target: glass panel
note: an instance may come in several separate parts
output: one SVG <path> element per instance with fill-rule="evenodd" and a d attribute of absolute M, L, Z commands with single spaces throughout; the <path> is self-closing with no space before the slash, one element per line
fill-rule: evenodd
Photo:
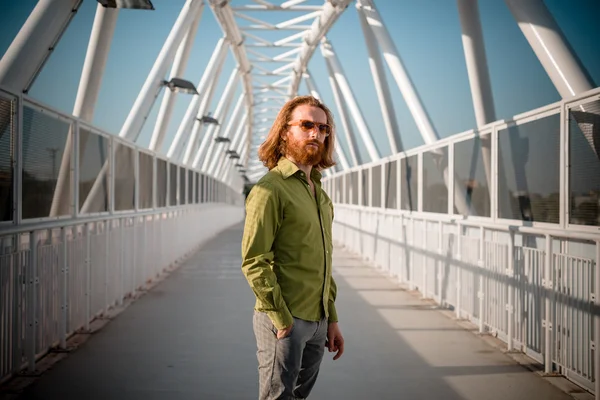
<path fill-rule="evenodd" d="M 153 207 L 153 203 L 152 199 L 153 193 L 153 162 L 154 160 L 152 155 L 141 152 L 139 154 L 139 183 L 140 187 L 139 200 L 139 209 L 148 209 Z"/>
<path fill-rule="evenodd" d="M 386 201 L 385 208 L 398 209 L 397 198 L 397 161 L 392 161 L 385 164 L 386 172 L 385 178 L 386 180 Z"/>
<path fill-rule="evenodd" d="M 570 217 L 568 221 L 572 224 L 600 226 L 600 101 L 595 101 L 573 109 L 569 111 L 569 152 L 570 166 L 569 173 L 570 203 Z"/>
<path fill-rule="evenodd" d="M 369 206 L 369 194 L 371 191 L 369 184 L 369 169 L 364 169 L 360 171 L 360 175 L 362 180 L 362 195 L 361 197 L 362 205 L 367 206 Z M 358 184 L 356 187 L 358 191 Z"/>
<path fill-rule="evenodd" d="M 186 204 L 186 172 L 185 168 L 181 167 L 179 167 L 179 194 L 178 198 L 179 202 L 180 205 Z"/>
<path fill-rule="evenodd" d="M 195 185 L 194 194 L 194 203 L 198 204 L 199 202 L 199 195 L 201 188 L 200 176 L 198 172 L 194 172 Z"/>
<path fill-rule="evenodd" d="M 348 200 L 349 198 L 348 204 L 351 204 L 358 205 L 358 198 L 359 200 L 358 194 L 359 186 L 358 175 L 359 171 L 355 171 L 350 174 L 350 180 L 346 182 L 347 188 L 348 189 L 350 194 L 347 198 Z"/>
<path fill-rule="evenodd" d="M 193 204 L 194 202 L 194 171 L 190 170 L 189 169 L 187 173 L 188 175 L 188 185 L 187 189 L 188 199 L 188 204 Z"/>
<path fill-rule="evenodd" d="M 205 203 L 206 201 L 206 191 L 205 184 L 206 186 L 205 177 L 203 174 L 200 174 L 200 189 L 199 193 L 200 197 L 200 201 L 201 203 Z"/>
<path fill-rule="evenodd" d="M 335 180 L 335 202 L 340 203 L 342 202 L 342 198 L 343 180 L 343 174 L 342 176 L 338 176 Z"/>
<path fill-rule="evenodd" d="M 13 167 L 16 160 L 15 148 L 16 132 L 16 126 L 13 113 L 16 111 L 16 101 L 4 98 L 0 98 L 0 221 L 11 221 L 13 218 L 13 195 L 14 173 Z"/>
<path fill-rule="evenodd" d="M 86 129 L 80 127 L 79 132 L 79 206 L 80 212 L 92 188 L 99 176 L 102 169 L 104 168 L 106 173 L 104 173 L 100 181 L 97 183 L 98 187 L 95 198 L 88 203 L 87 211 L 90 213 L 105 212 L 109 212 L 110 196 L 110 184 L 109 173 L 110 169 L 109 152 L 109 138 L 93 133 Z"/>
<path fill-rule="evenodd" d="M 158 208 L 167 206 L 167 161 L 156 158 L 157 183 L 156 206 Z"/>
<path fill-rule="evenodd" d="M 447 154 L 447 147 L 439 149 L 437 153 L 433 151 L 423 152 L 423 211 L 439 213 L 448 213 L 448 190 L 443 175 L 443 171 L 447 169 L 448 165 Z"/>
<path fill-rule="evenodd" d="M 65 149 L 71 124 L 43 112 L 24 105 L 23 126 L 23 154 L 22 189 L 22 215 L 23 219 L 46 217 L 50 216 L 51 207 Z M 72 164 L 70 159 L 64 172 L 66 176 L 65 196 L 60 201 L 61 206 L 57 208 L 54 215 L 58 216 L 71 214 L 71 197 L 73 193 L 72 182 L 70 171 Z M 67 154 L 71 160 L 70 150 Z"/>
<path fill-rule="evenodd" d="M 115 146 L 115 172 L 114 176 L 115 198 L 115 211 L 133 210 L 135 207 L 135 191 L 136 187 L 135 176 L 135 150 L 125 144 L 114 142 Z"/>
<path fill-rule="evenodd" d="M 177 187 L 178 167 L 173 164 L 169 164 L 170 183 L 169 192 L 169 206 L 177 206 Z"/>
<path fill-rule="evenodd" d="M 372 173 L 372 207 L 381 207 L 381 165 L 373 166 Z"/>
<path fill-rule="evenodd" d="M 401 209 L 414 211 L 418 210 L 418 155 L 414 155 L 400 160 L 401 165 L 401 169 L 400 173 L 401 177 Z"/>
<path fill-rule="evenodd" d="M 353 173 L 347 173 L 344 175 L 345 183 L 345 204 L 352 204 L 352 177 Z"/>
<path fill-rule="evenodd" d="M 472 213 L 478 216 L 491 217 L 491 197 L 490 193 L 491 187 L 487 178 L 488 174 L 491 174 L 491 141 L 489 135 L 482 138 L 477 137 L 454 144 L 454 172 L 457 182 L 455 182 L 455 194 L 461 192 L 467 203 L 471 207 Z M 458 209 L 454 205 L 454 213 L 461 214 Z M 484 145 L 486 152 L 486 157 L 483 156 Z"/>
<path fill-rule="evenodd" d="M 498 171 L 499 217 L 503 218 L 530 221 L 554 223 L 559 223 L 559 188 L 560 114 L 556 114 L 523 124 L 509 127 L 498 132 L 499 147 L 498 151 L 499 165 Z"/>

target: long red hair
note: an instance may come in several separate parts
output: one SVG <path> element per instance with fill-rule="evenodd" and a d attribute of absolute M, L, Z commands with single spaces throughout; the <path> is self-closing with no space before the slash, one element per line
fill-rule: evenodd
<path fill-rule="evenodd" d="M 280 110 L 273 124 L 265 141 L 261 145 L 258 150 L 258 157 L 269 170 L 273 169 L 277 164 L 280 158 L 285 155 L 285 143 L 282 139 L 282 134 L 288 130 L 288 124 L 291 120 L 293 112 L 299 105 L 307 105 L 320 108 L 325 112 L 327 118 L 327 122 L 331 127 L 331 131 L 330 135 L 326 137 L 324 142 L 325 150 L 320 163 L 314 166 L 319 170 L 323 170 L 336 164 L 333 157 L 335 141 L 335 128 L 332 114 L 328 107 L 315 97 L 309 95 L 305 96 L 299 96 L 287 102 Z"/>

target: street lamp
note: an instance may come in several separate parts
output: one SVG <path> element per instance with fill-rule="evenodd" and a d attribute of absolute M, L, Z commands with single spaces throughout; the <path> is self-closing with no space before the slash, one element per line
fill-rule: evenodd
<path fill-rule="evenodd" d="M 210 117 L 210 112 L 209 114 L 201 117 L 202 118 L 197 118 L 199 121 L 205 124 L 210 124 L 219 125 L 219 123 L 217 119 L 211 116 Z"/>
<path fill-rule="evenodd" d="M 179 92 L 184 93 L 193 94 L 197 95 L 198 93 L 193 83 L 187 80 L 175 77 L 168 81 L 163 80 L 162 83 L 163 86 L 167 86 L 172 92 Z"/>
<path fill-rule="evenodd" d="M 97 0 L 103 7 L 108 8 L 121 8 L 138 9 L 155 10 L 151 1 L 149 0 Z"/>

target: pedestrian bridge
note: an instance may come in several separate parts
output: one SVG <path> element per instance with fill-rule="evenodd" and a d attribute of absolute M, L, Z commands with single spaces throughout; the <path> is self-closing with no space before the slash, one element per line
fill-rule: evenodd
<path fill-rule="evenodd" d="M 474 122 L 464 132 L 440 135 L 396 47 L 391 3 L 368 0 L 215 1 L 181 0 L 152 65 L 135 65 L 145 73 L 119 128 L 109 131 L 110 118 L 95 117 L 104 82 L 111 77 L 109 51 L 132 34 L 118 30 L 117 19 L 156 28 L 172 3 L 158 0 L 41 0 L 31 4 L 0 58 L 0 388 L 7 399 L 157 398 L 255 399 L 258 379 L 252 323 L 253 296 L 241 272 L 240 246 L 244 214 L 244 194 L 265 171 L 255 155 L 279 108 L 293 95 L 310 93 L 325 100 L 330 95 L 317 89 L 330 86 L 337 129 L 336 166 L 324 174 L 324 187 L 334 202 L 334 276 L 339 287 L 338 312 L 347 350 L 339 361 L 327 355 L 313 396 L 317 399 L 418 398 L 469 399 L 600 399 L 600 147 L 600 75 L 590 74 L 543 0 L 506 1 L 502 4 L 559 99 L 497 118 L 478 5 L 476 0 L 458 0 L 454 6 Z M 65 111 L 48 69 L 61 73 L 52 62 L 70 28 L 92 31 L 82 51 L 83 67 L 72 110 Z M 359 83 L 349 79 L 332 44 L 336 26 L 351 23 L 340 35 L 363 34 L 367 72 Z M 192 65 L 194 38 L 209 40 L 198 25 L 207 8 L 219 33 L 202 66 Z M 422 144 L 406 146 L 412 139 L 400 134 L 402 111 Z M 312 74 L 308 63 L 320 53 L 326 67 Z M 235 62 L 223 87 L 218 82 L 230 55 Z M 372 104 L 361 97 L 366 80 L 375 89 Z M 130 47 L 120 54 L 119 68 L 127 69 L 124 53 L 138 51 Z M 184 78 L 200 70 L 202 77 L 197 85 Z M 393 108 L 401 100 L 406 112 Z M 144 12 L 156 19 L 144 23 Z M 400 92 L 392 92 L 389 77 Z M 16 18 L 16 8 L 5 15 Z"/>

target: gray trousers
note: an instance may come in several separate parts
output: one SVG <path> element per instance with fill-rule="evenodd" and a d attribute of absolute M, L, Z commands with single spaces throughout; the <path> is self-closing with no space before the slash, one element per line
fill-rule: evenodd
<path fill-rule="evenodd" d="M 265 313 L 254 311 L 253 325 L 257 343 L 257 352 L 259 376 L 259 400 L 280 400 L 307 399 L 316 381 L 324 353 L 328 324 L 326 319 L 316 322 L 306 321 L 295 317 L 293 327 L 289 335 L 282 339 L 277 339 L 277 331 L 270 319 Z"/>

